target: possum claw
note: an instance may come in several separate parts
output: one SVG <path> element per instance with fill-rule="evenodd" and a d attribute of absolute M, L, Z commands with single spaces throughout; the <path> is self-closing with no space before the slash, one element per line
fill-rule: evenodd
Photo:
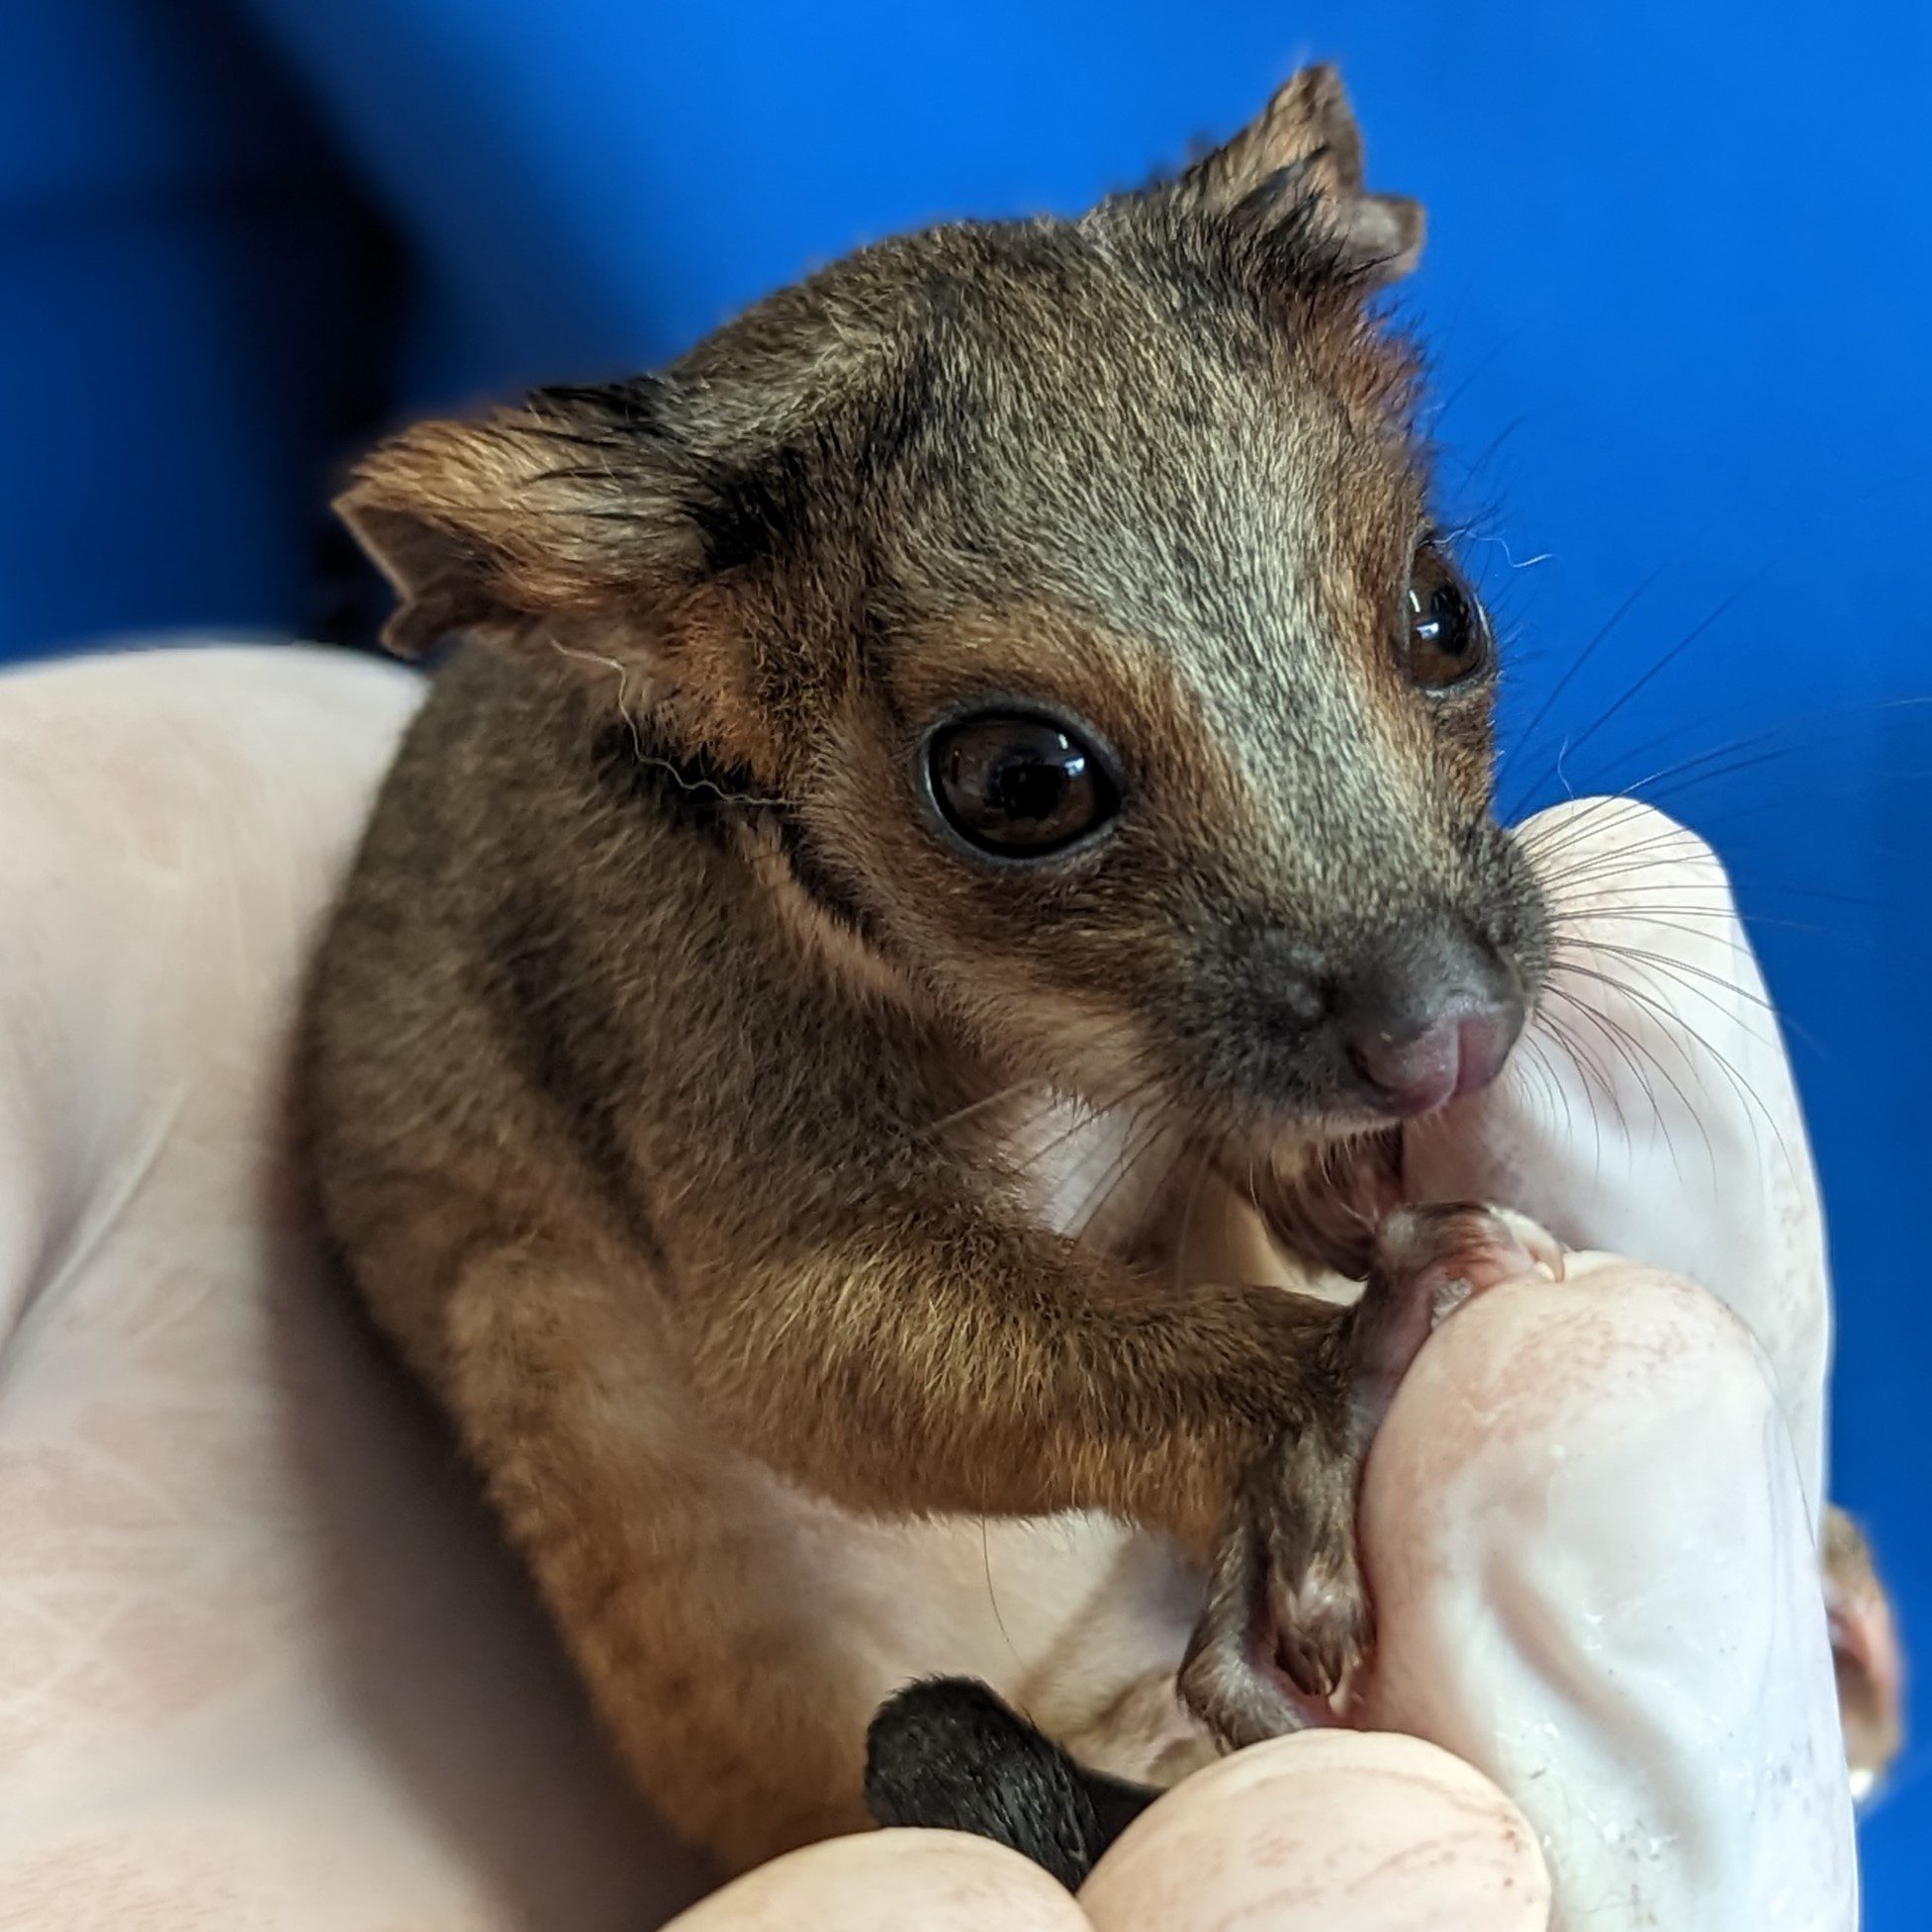
<path fill-rule="evenodd" d="M 1512 1278 L 1563 1276 L 1563 1250 L 1546 1232 L 1522 1217 L 1472 1204 L 1401 1208 L 1387 1217 L 1377 1233 L 1367 1287 L 1341 1329 L 1340 1410 L 1283 1436 L 1249 1469 L 1240 1485 L 1211 1561 L 1207 1601 L 1179 1674 L 1181 1698 L 1227 1749 L 1335 1720 L 1331 1701 L 1370 1644 L 1373 1623 L 1355 1548 L 1355 1507 L 1363 1459 L 1402 1376 L 1432 1330 L 1469 1298 Z"/>

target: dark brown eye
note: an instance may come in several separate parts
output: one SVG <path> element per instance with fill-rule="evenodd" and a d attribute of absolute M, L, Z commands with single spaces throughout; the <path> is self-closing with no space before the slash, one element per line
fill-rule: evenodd
<path fill-rule="evenodd" d="M 927 754 L 932 795 L 944 820 L 963 841 L 979 852 L 1007 859 L 1034 860 L 1058 854 L 1108 822 L 1118 808 L 1118 789 L 1102 758 L 1071 730 L 1050 719 L 1012 714 L 983 714 L 942 727 L 930 739 Z"/>
<path fill-rule="evenodd" d="M 1485 614 L 1447 558 L 1432 545 L 1425 545 L 1416 556 L 1406 597 L 1404 639 L 1401 648 L 1403 670 L 1414 685 L 1427 691 L 1444 691 L 1473 681 L 1488 669 L 1491 658 L 1491 635 Z"/>

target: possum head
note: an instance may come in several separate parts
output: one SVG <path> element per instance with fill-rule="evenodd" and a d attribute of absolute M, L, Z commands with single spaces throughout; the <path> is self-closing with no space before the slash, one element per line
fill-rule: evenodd
<path fill-rule="evenodd" d="M 1489 811 L 1494 644 L 1484 611 L 1430 523 L 1412 356 L 1376 323 L 1372 299 L 1419 251 L 1421 211 L 1363 188 L 1360 138 L 1333 72 L 1298 73 L 1250 128 L 1174 178 L 1071 220 L 945 227 L 869 248 L 759 304 L 656 378 L 538 395 L 482 422 L 421 424 L 373 454 L 340 507 L 402 594 L 389 638 L 403 650 L 467 630 L 557 678 L 605 679 L 667 754 L 781 811 L 796 885 L 859 948 L 990 1056 L 1103 1105 L 1133 1090 L 1253 1163 L 1430 1110 L 1497 1072 L 1543 971 L 1545 918 L 1526 865 Z"/>

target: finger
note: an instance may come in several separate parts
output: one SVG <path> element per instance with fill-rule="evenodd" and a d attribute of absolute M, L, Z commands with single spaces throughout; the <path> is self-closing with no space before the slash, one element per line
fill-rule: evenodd
<path fill-rule="evenodd" d="M 13 1927 L 273 1925 L 280 1932 L 652 1923 L 694 1895 L 702 1875 L 627 1791 L 492 1529 L 452 1490 L 446 1446 L 381 1359 L 294 1215 L 280 1089 L 301 964 L 419 687 L 398 671 L 346 655 L 278 648 L 160 651 L 81 659 L 0 677 L 0 1327 L 11 1302 L 33 1311 L 10 1338 L 0 1408 L 0 1532 L 8 1566 L 0 1675 L 0 1922 Z"/>
<path fill-rule="evenodd" d="M 918 1830 L 890 1830 L 822 1842 L 760 1867 L 676 1918 L 664 1932 L 1092 1932 L 1092 1921 L 1064 1888 L 1025 1857 L 992 1842 L 956 1833 Z"/>
<path fill-rule="evenodd" d="M 1498 1199 L 1536 1216 L 1572 1246 L 1634 1255 L 1700 1283 L 1739 1314 L 1767 1350 L 1798 1462 L 1808 1518 L 1817 1526 L 1824 1490 L 1824 1385 L 1830 1337 L 1829 1284 L 1815 1174 L 1793 1077 L 1762 976 L 1720 862 L 1698 836 L 1632 799 L 1573 800 L 1531 819 L 1518 833 L 1549 898 L 1555 951 L 1548 986 L 1504 1078 L 1489 1090 L 1411 1130 L 1405 1151 L 1405 1175 L 1418 1199 Z"/>
<path fill-rule="evenodd" d="M 1098 1932 L 1235 1932 L 1235 1928 L 1308 1925 L 1326 1932 L 1405 1932 L 1425 1924 L 1434 1932 L 1546 1932 L 1549 1892 L 1542 1860 L 1529 1827 L 1508 1799 L 1469 1766 L 1413 1737 L 1326 1730 L 1264 1744 L 1197 1774 L 1139 1819 L 1106 1855 L 1079 1895 Z"/>
<path fill-rule="evenodd" d="M 1761 1352 L 1735 1318 L 1700 1289 L 1632 1263 L 1573 1257 L 1566 1284 L 1508 1283 L 1475 1300 L 1425 1348 L 1396 1398 L 1364 1471 L 1362 1554 L 1381 1638 L 1351 1717 L 1427 1737 L 1469 1759 L 1515 1797 L 1541 1835 L 1560 1906 L 1599 1932 L 1695 1925 L 1702 1932 L 1848 1932 L 1856 1921 L 1850 1795 L 1842 1766 L 1829 1643 L 1798 1470 Z"/>

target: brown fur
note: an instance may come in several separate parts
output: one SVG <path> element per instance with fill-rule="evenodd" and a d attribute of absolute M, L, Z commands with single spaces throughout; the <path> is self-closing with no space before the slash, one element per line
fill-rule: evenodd
<path fill-rule="evenodd" d="M 1409 569 L 1428 518 L 1411 360 L 1365 306 L 1420 245 L 1420 213 L 1362 190 L 1359 139 L 1332 73 L 1294 79 L 1254 127 L 1178 179 L 1075 221 L 945 228 L 872 248 L 760 305 L 656 379 L 539 396 L 477 424 L 424 424 L 371 456 L 341 507 L 402 593 L 391 640 L 409 650 L 465 629 L 391 776 L 315 975 L 304 1066 L 326 1226 L 379 1319 L 452 1415 L 639 1779 L 679 1825 L 739 1864 L 859 1821 L 865 1720 L 912 1669 L 969 1668 L 936 1625 L 916 1655 L 829 1550 L 864 1542 L 885 1565 L 914 1520 L 1103 1513 L 1207 1556 L 1239 1491 L 1242 1537 L 1321 1578 L 1287 1646 L 1305 1691 L 1334 1681 L 1365 1628 L 1351 1540 L 1366 1318 L 1327 1300 L 1188 1271 L 1186 1219 L 1204 1187 L 1253 1198 L 1292 1234 L 1296 1176 L 1375 1127 L 1285 982 L 1380 970 L 1447 929 L 1473 934 L 1527 996 L 1542 971 L 1543 913 L 1525 864 L 1488 815 L 1489 683 L 1441 696 L 1412 689 L 1398 663 Z M 993 697 L 1053 704 L 1118 752 L 1125 804 L 1106 840 L 1030 871 L 971 864 L 935 832 L 911 778 L 924 730 L 952 707 Z M 1124 1159 L 1138 1209 L 1082 1241 L 1042 1213 L 1028 1135 L 1042 1094 L 1068 1097 L 1160 1143 L 1161 1180 Z M 1147 1701 L 1131 1672 L 1104 1685 L 1073 1672 L 1034 1712 L 1063 1738 Z M 1137 1717 L 1141 1774 L 1172 1775 L 1189 1752 Z M 1226 1736 L 1242 1725 L 1204 1692 L 1201 1711 Z M 1367 1255 L 1349 1229 L 1303 1245 Z"/>
<path fill-rule="evenodd" d="M 1880 1794 L 1904 1745 L 1905 1669 L 1903 1651 L 1892 1608 L 1863 1529 L 1844 1510 L 1827 1509 L 1821 1537 L 1826 1601 L 1848 1762 L 1859 1797 Z"/>

